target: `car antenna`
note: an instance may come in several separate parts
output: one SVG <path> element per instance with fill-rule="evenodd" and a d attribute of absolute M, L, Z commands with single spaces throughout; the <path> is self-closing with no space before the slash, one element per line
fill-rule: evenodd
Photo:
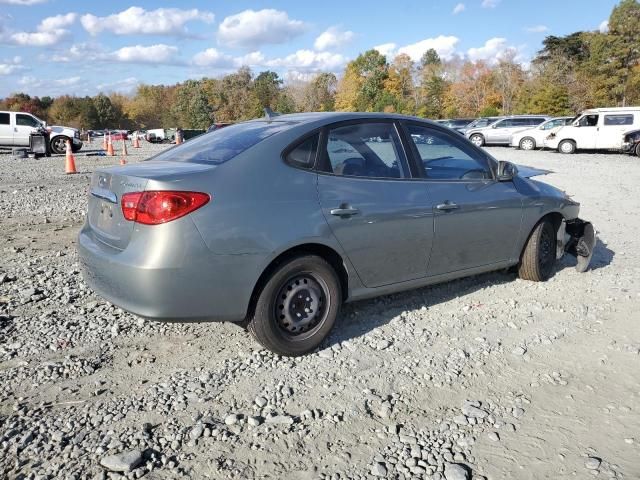
<path fill-rule="evenodd" d="M 265 107 L 264 109 L 265 117 L 267 120 L 271 120 L 275 117 L 280 115 L 282 114 L 272 111 L 269 107 Z"/>

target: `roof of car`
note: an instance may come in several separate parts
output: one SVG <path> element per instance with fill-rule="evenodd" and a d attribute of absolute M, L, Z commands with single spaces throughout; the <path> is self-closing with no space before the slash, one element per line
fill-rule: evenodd
<path fill-rule="evenodd" d="M 398 119 L 426 121 L 436 123 L 433 119 L 422 118 L 411 116 L 391 113 L 377 112 L 308 112 L 304 113 L 284 114 L 275 116 L 270 119 L 263 117 L 252 120 L 253 121 L 266 121 L 300 123 L 308 123 L 320 120 L 334 120 L 338 121 L 342 120 L 363 119 L 371 118 L 376 119 Z"/>

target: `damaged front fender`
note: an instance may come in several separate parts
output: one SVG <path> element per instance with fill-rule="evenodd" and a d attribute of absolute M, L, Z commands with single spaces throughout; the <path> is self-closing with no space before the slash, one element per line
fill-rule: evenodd
<path fill-rule="evenodd" d="M 557 237 L 557 258 L 559 259 L 563 256 L 565 252 L 575 256 L 577 260 L 576 270 L 581 273 L 585 272 L 588 268 L 592 258 L 597 242 L 597 237 L 593 225 L 589 222 L 577 218 L 569 221 L 563 220 L 558 230 Z"/>

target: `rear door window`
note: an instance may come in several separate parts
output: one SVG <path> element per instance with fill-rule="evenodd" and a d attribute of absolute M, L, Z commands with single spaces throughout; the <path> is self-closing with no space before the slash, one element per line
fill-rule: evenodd
<path fill-rule="evenodd" d="M 633 125 L 634 121 L 634 114 L 620 114 L 616 115 L 604 115 L 604 125 L 620 126 L 629 125 Z"/>
<path fill-rule="evenodd" d="M 275 134 L 291 127 L 295 122 L 285 122 L 251 121 L 230 126 L 200 135 L 149 159 L 156 161 L 170 161 L 215 164 L 221 164 L 231 159 L 262 141 Z"/>
<path fill-rule="evenodd" d="M 8 113 L 0 113 L 0 125 L 10 125 L 10 114 Z"/>
<path fill-rule="evenodd" d="M 329 129 L 326 150 L 325 169 L 334 175 L 379 178 L 403 178 L 407 176 L 403 164 L 403 156 L 401 143 L 393 123 L 387 122 L 373 122 L 369 123 L 357 123 Z"/>

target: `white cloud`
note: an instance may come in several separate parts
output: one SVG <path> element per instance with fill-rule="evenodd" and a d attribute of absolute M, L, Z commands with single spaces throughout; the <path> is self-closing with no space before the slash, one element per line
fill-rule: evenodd
<path fill-rule="evenodd" d="M 213 22 L 214 18 L 212 13 L 195 9 L 186 10 L 175 8 L 161 8 L 154 10 L 145 10 L 144 8 L 132 6 L 124 11 L 101 18 L 91 14 L 82 15 L 81 20 L 82 26 L 92 35 L 96 35 L 104 31 L 109 31 L 117 35 L 147 34 L 162 35 L 187 35 L 186 23 L 193 20 L 203 21 L 207 23 Z"/>
<path fill-rule="evenodd" d="M 314 44 L 315 50 L 323 51 L 343 47 L 352 41 L 355 36 L 354 32 L 350 31 L 345 31 L 333 25 L 317 37 Z"/>
<path fill-rule="evenodd" d="M 487 40 L 482 47 L 470 48 L 467 52 L 467 57 L 472 61 L 484 60 L 490 64 L 494 64 L 508 56 L 513 55 L 515 61 L 520 61 L 521 63 L 524 59 L 521 51 L 522 47 L 508 46 L 506 38 L 497 37 Z"/>
<path fill-rule="evenodd" d="M 53 31 L 67 27 L 71 25 L 76 21 L 77 17 L 77 13 L 67 13 L 45 18 L 41 22 L 38 27 L 38 31 Z"/>
<path fill-rule="evenodd" d="M 64 29 L 59 29 L 54 31 L 42 32 L 19 32 L 10 34 L 9 39 L 11 43 L 23 46 L 47 46 L 54 45 L 58 43 L 69 35 L 68 31 Z"/>
<path fill-rule="evenodd" d="M 282 58 L 271 59 L 265 62 L 265 66 L 276 68 L 283 68 L 293 69 L 301 71 L 331 71 L 342 68 L 347 63 L 347 58 L 340 54 L 325 52 L 317 52 L 310 50 L 299 50 L 294 53 Z"/>
<path fill-rule="evenodd" d="M 157 45 L 145 46 L 139 45 L 123 47 L 109 55 L 113 60 L 125 63 L 141 63 L 160 64 L 179 63 L 177 56 L 178 51 L 177 47 L 164 44 L 155 44 Z"/>
<path fill-rule="evenodd" d="M 122 93 L 132 93 L 137 86 L 139 85 L 140 81 L 135 77 L 130 77 L 114 82 L 98 84 L 96 87 L 97 91 L 115 92 Z"/>
<path fill-rule="evenodd" d="M 263 54 L 259 51 L 255 51 L 249 53 L 245 55 L 234 59 L 234 64 L 239 67 L 247 65 L 248 66 L 259 66 L 265 64 L 266 60 Z"/>
<path fill-rule="evenodd" d="M 22 59 L 20 56 L 16 56 L 11 59 L 0 61 L 0 75 L 9 75 L 18 71 L 26 69 L 22 64 Z"/>
<path fill-rule="evenodd" d="M 543 33 L 548 31 L 549 30 L 547 26 L 543 25 L 535 25 L 537 26 L 526 27 L 525 30 L 530 33 Z"/>
<path fill-rule="evenodd" d="M 454 8 L 452 12 L 453 15 L 456 15 L 464 11 L 465 11 L 466 7 L 464 3 L 458 3 Z"/>
<path fill-rule="evenodd" d="M 399 54 L 404 53 L 410 56 L 413 61 L 419 61 L 426 51 L 433 48 L 441 58 L 447 60 L 453 57 L 456 50 L 456 46 L 459 42 L 458 38 L 454 36 L 447 36 L 441 35 L 434 38 L 428 38 L 419 42 L 398 48 L 397 53 Z"/>
<path fill-rule="evenodd" d="M 194 55 L 192 59 L 192 63 L 200 67 L 225 67 L 229 66 L 232 62 L 232 58 L 228 55 L 225 54 L 214 48 L 210 48 L 198 53 Z"/>
<path fill-rule="evenodd" d="M 397 46 L 395 43 L 386 43 L 376 46 L 372 48 L 380 53 L 390 58 L 395 51 Z"/>
<path fill-rule="evenodd" d="M 598 30 L 602 33 L 608 33 L 609 29 L 609 24 L 608 20 L 603 20 L 599 25 Z"/>
<path fill-rule="evenodd" d="M 22 46 L 50 46 L 58 43 L 69 36 L 70 32 L 65 28 L 73 24 L 77 18 L 77 13 L 67 13 L 45 18 L 39 24 L 35 32 L 4 32 L 1 39 L 5 42 Z"/>
<path fill-rule="evenodd" d="M 498 4 L 501 1 L 499 0 L 483 0 L 481 5 L 483 9 L 484 8 L 495 8 Z"/>
<path fill-rule="evenodd" d="M 23 6 L 29 6 L 47 2 L 49 0 L 0 0 L 0 4 L 16 5 Z"/>
<path fill-rule="evenodd" d="M 217 36 L 220 43 L 230 46 L 251 48 L 266 44 L 274 44 L 287 42 L 293 38 L 302 34 L 307 28 L 304 22 L 297 20 L 290 19 L 287 13 L 273 9 L 264 9 L 259 11 L 247 10 L 225 18 L 219 26 Z"/>

